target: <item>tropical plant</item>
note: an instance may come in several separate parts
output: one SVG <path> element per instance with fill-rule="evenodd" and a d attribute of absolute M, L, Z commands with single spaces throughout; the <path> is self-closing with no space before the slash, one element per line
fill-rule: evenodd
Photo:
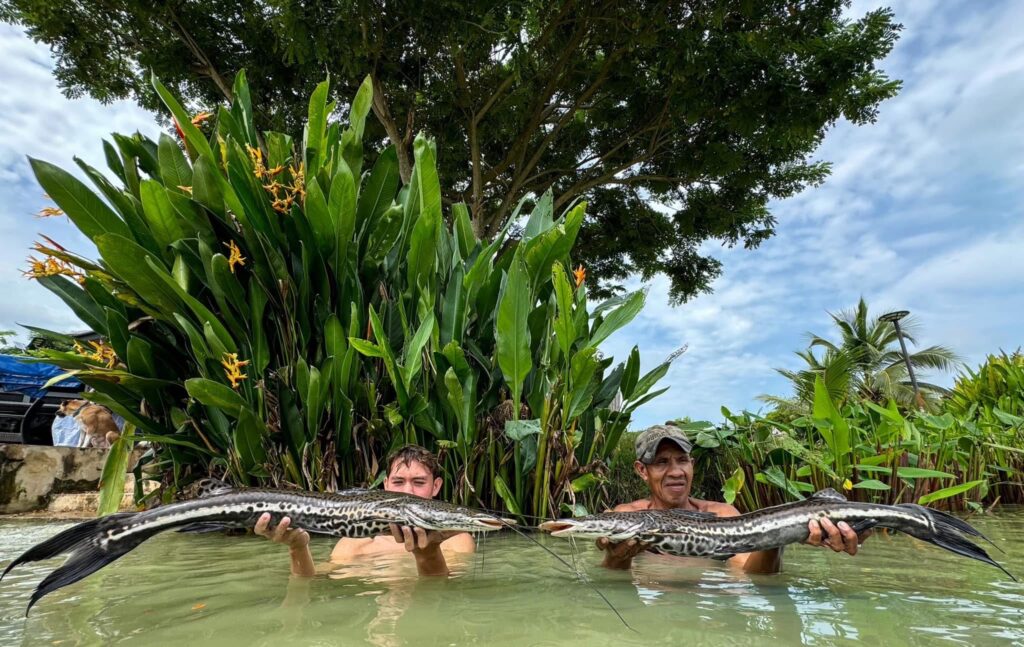
<path fill-rule="evenodd" d="M 844 492 L 853 500 L 889 503 L 912 502 L 923 504 L 937 502 L 955 508 L 977 508 L 984 504 L 1024 502 L 1024 418 L 995 408 L 992 415 L 975 420 L 945 412 L 940 415 L 915 410 L 905 413 L 892 401 L 883 407 L 867 398 L 840 406 L 832 401 L 821 377 L 815 381 L 815 399 L 812 414 L 785 422 L 775 416 L 763 417 L 746 411 L 737 415 L 723 408 L 727 423 L 717 426 L 707 422 L 691 423 L 688 427 L 695 440 L 696 486 L 711 496 L 719 493 L 745 511 L 804 497 L 827 486 Z"/>
<path fill-rule="evenodd" d="M 942 346 L 931 346 L 909 354 L 909 361 L 917 376 L 921 402 L 916 401 L 896 329 L 891 323 L 869 315 L 866 303 L 862 297 L 855 308 L 830 314 L 841 338 L 836 342 L 809 332 L 810 347 L 796 353 L 808 366 L 799 370 L 775 369 L 792 383 L 795 392 L 793 397 L 761 396 L 763 400 L 781 409 L 807 414 L 815 400 L 815 383 L 820 378 L 830 397 L 839 404 L 865 399 L 881 404 L 893 400 L 905 410 L 922 406 L 937 411 L 940 398 L 949 392 L 944 387 L 920 380 L 921 373 L 927 370 L 951 370 L 957 360 L 954 352 Z M 905 341 L 915 345 L 919 325 L 912 316 L 900 321 Z"/>
<path fill-rule="evenodd" d="M 34 248 L 55 262 L 34 273 L 39 282 L 62 298 L 103 340 L 73 352 L 45 351 L 46 360 L 67 368 L 97 391 L 87 396 L 124 416 L 137 433 L 125 433 L 111 452 L 110 465 L 119 465 L 135 440 L 152 441 L 147 470 L 162 477 L 167 497 L 197 477 L 213 474 L 241 484 L 262 483 L 326 490 L 376 480 L 389 449 L 413 441 L 438 450 L 449 476 L 449 495 L 464 502 L 539 515 L 597 495 L 602 468 L 637 406 L 659 393 L 652 386 L 668 369 L 667 362 L 642 377 L 638 350 L 616 367 L 598 354 L 597 345 L 639 313 L 646 295 L 639 291 L 590 307 L 581 267 L 569 276 L 569 255 L 584 219 L 586 203 L 573 204 L 557 219 L 550 191 L 534 200 L 531 213 L 511 219 L 523 228 L 515 241 L 504 230 L 488 242 L 477 237 L 465 204 L 444 205 L 436 165 L 436 145 L 421 134 L 415 139 L 411 178 L 402 184 L 395 148 L 384 149 L 364 173 L 363 133 L 374 94 L 369 77 L 351 102 L 348 127 L 330 120 L 335 110 L 326 81 L 315 87 L 301 143 L 277 132 L 257 133 L 245 75 L 237 75 L 233 104 L 191 117 L 158 79 L 152 84 L 170 111 L 183 141 L 117 135 L 105 147 L 114 182 L 80 160 L 78 164 L 106 201 L 68 173 L 42 160 L 30 160 L 40 184 L 100 252 L 92 261 L 51 243 Z"/>
<path fill-rule="evenodd" d="M 466 202 L 476 236 L 490 242 L 502 232 L 523 195 L 553 192 L 556 213 L 582 198 L 591 203 L 575 256 L 591 268 L 591 287 L 633 274 L 667 273 L 674 297 L 684 298 L 708 290 L 721 264 L 701 251 L 707 238 L 754 247 L 775 232 L 769 203 L 823 181 L 830 169 L 812 157 L 828 128 L 840 118 L 859 125 L 874 121 L 879 104 L 896 93 L 900 85 L 875 67 L 890 51 L 901 28 L 887 8 L 849 19 L 849 0 L 778 0 L 630 1 L 452 0 L 442 3 L 402 0 L 345 0 L 334 2 L 87 0 L 0 0 L 0 19 L 21 25 L 55 52 L 56 80 L 69 96 L 90 95 L 102 101 L 129 97 L 149 109 L 162 111 L 162 100 L 146 81 L 151 70 L 196 109 L 236 99 L 231 80 L 243 68 L 253 74 L 253 129 L 281 131 L 301 139 L 307 91 L 330 69 L 344 75 L 331 98 L 342 104 L 357 91 L 359 77 L 372 73 L 376 122 L 366 124 L 371 141 L 390 140 L 403 184 L 410 183 L 417 129 L 434 134 L 443 203 Z"/>
<path fill-rule="evenodd" d="M 976 420 L 990 414 L 997 409 L 1010 414 L 1019 416 L 1024 415 L 1024 355 L 1019 350 L 1010 355 L 1004 351 L 998 355 L 989 355 L 985 362 L 975 371 L 965 366 L 958 376 L 945 404 L 946 410 L 958 416 Z"/>

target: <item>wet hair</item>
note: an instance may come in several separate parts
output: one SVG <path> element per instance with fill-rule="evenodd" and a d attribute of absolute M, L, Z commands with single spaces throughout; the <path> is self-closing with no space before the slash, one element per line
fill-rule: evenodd
<path fill-rule="evenodd" d="M 435 454 L 421 446 L 413 444 L 408 444 L 396 450 L 390 454 L 387 460 L 387 474 L 390 475 L 396 463 L 400 462 L 402 465 L 409 466 L 411 462 L 415 461 L 423 464 L 434 478 L 441 476 L 439 463 Z"/>

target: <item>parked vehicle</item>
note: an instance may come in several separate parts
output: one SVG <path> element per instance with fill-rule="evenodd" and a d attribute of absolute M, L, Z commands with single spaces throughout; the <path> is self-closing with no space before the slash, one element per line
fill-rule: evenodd
<path fill-rule="evenodd" d="M 63 400 L 79 398 L 85 386 L 79 380 L 71 378 L 60 381 L 48 388 L 44 388 L 48 381 L 67 371 L 53 365 L 25 362 L 23 357 L 0 355 L 0 443 L 15 443 L 45 445 L 52 445 L 51 427 L 58 408 Z"/>

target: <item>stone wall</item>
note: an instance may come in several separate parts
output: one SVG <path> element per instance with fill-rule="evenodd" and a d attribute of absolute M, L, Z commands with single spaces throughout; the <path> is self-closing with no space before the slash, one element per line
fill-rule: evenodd
<path fill-rule="evenodd" d="M 107 450 L 91 448 L 56 447 L 14 444 L 0 444 L 0 514 L 5 514 L 45 510 L 53 498 L 64 493 L 91 493 L 97 492 Z"/>

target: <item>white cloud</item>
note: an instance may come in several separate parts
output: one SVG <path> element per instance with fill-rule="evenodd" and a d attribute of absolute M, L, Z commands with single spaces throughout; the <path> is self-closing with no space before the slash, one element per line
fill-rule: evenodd
<path fill-rule="evenodd" d="M 46 46 L 32 42 L 16 27 L 0 23 L 0 75 L 5 91 L 0 94 L 0 180 L 5 189 L 5 199 L 0 208 L 0 287 L 4 296 L 0 301 L 0 329 L 11 329 L 22 323 L 58 330 L 76 330 L 85 327 L 55 295 L 21 276 L 31 246 L 41 231 L 74 251 L 87 254 L 95 253 L 91 243 L 63 218 L 37 219 L 34 215 L 41 207 L 53 205 L 45 200 L 28 164 L 27 156 L 45 159 L 85 179 L 72 159 L 77 155 L 98 169 L 106 169 L 101 141 L 112 132 L 132 133 L 138 130 L 151 137 L 157 137 L 160 132 L 153 115 L 126 101 L 105 105 L 88 98 L 69 100 L 61 94 L 53 77 L 50 53 Z"/>

